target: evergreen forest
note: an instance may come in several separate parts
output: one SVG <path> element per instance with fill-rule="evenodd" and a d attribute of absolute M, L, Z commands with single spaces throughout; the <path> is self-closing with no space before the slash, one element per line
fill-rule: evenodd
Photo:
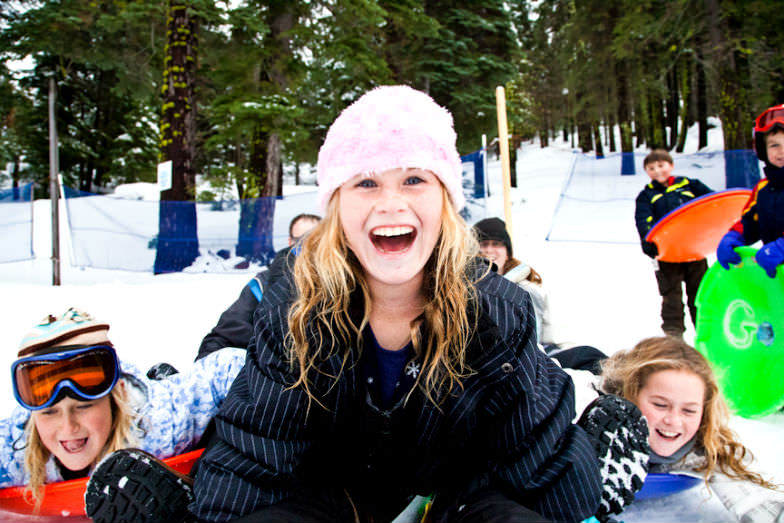
<path fill-rule="evenodd" d="M 67 186 L 94 193 L 110 192 L 119 183 L 156 180 L 156 164 L 173 161 L 173 184 L 161 199 L 221 198 L 221 194 L 195 195 L 196 175 L 246 198 L 280 195 L 284 165 L 299 180 L 300 169 L 313 164 L 329 124 L 345 106 L 373 85 L 404 83 L 424 91 L 453 112 L 461 155 L 479 149 L 482 135 L 497 136 L 495 87 L 505 86 L 512 151 L 519 142 L 538 136 L 543 146 L 559 133 L 587 153 L 628 152 L 640 145 L 678 150 L 684 146 L 685 129 L 698 122 L 701 146 L 706 143 L 709 115 L 721 119 L 726 150 L 751 148 L 753 117 L 766 107 L 784 100 L 784 8 L 768 0 L 276 0 L 35 0 L 0 2 L 0 167 L 0 186 L 35 181 L 38 197 L 48 193 L 50 86 L 53 90 L 59 148 L 59 169 Z M 608 129 L 620 127 L 620 144 Z"/>

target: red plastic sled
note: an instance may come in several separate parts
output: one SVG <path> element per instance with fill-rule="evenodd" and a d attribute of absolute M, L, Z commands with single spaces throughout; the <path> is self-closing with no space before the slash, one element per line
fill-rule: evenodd
<path fill-rule="evenodd" d="M 43 490 L 44 496 L 38 516 L 46 516 L 64 517 L 73 516 L 85 516 L 84 503 L 84 496 L 87 478 L 54 483 L 45 485 Z M 24 487 L 9 487 L 0 490 L 0 510 L 20 514 L 32 514 L 33 506 L 24 499 Z M 200 449 L 162 460 L 167 464 L 179 472 L 187 474 L 202 453 L 204 449 Z"/>
<path fill-rule="evenodd" d="M 693 200 L 673 210 L 656 223 L 646 236 L 646 240 L 656 244 L 659 252 L 657 259 L 667 262 L 684 262 L 700 260 L 715 252 L 722 237 L 738 219 L 752 191 L 748 189 L 730 189 L 712 193 Z"/>

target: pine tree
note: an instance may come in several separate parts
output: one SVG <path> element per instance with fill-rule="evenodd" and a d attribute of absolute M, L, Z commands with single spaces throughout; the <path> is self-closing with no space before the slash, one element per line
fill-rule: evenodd
<path fill-rule="evenodd" d="M 0 32 L 0 51 L 5 56 L 19 58 L 32 56 L 33 68 L 18 73 L 18 86 L 26 93 L 31 93 L 31 108 L 18 116 L 25 126 L 18 138 L 30 177 L 41 181 L 48 176 L 48 139 L 46 135 L 48 78 L 52 76 L 56 79 L 58 92 L 57 118 L 60 135 L 60 167 L 66 184 L 88 191 L 102 191 L 106 187 L 153 170 L 155 161 L 154 132 L 149 126 L 139 126 L 139 120 L 129 118 L 130 114 L 149 119 L 150 100 L 156 86 L 151 82 L 150 67 L 155 61 L 155 53 L 150 43 L 155 41 L 155 25 L 150 23 L 150 14 L 156 12 L 158 2 L 142 1 L 122 5 L 115 2 L 88 2 L 84 0 L 64 0 L 60 2 L 42 2 L 28 9 L 8 9 L 3 12 L 5 24 Z M 129 154 L 126 146 L 119 146 L 124 136 L 140 139 Z"/>
<path fill-rule="evenodd" d="M 194 159 L 196 155 L 196 115 L 195 80 L 197 65 L 199 18 L 184 0 L 170 0 L 167 18 L 167 41 L 165 54 L 162 90 L 164 94 L 162 122 L 160 128 L 162 161 L 171 161 L 171 188 L 162 191 L 159 206 L 159 229 L 154 270 L 156 274 L 179 271 L 192 264 L 199 254 L 195 200 L 195 182 Z"/>

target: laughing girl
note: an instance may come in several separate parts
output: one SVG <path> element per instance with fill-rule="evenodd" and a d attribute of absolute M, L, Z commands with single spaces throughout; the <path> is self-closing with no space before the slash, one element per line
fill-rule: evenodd
<path fill-rule="evenodd" d="M 431 521 L 579 521 L 595 514 L 603 488 L 597 457 L 584 430 L 570 422 L 574 415 L 573 385 L 568 376 L 536 347 L 534 311 L 526 291 L 493 272 L 476 257 L 477 244 L 459 213 L 464 204 L 460 162 L 450 113 L 425 94 L 403 85 L 374 88 L 342 112 L 328 132 L 318 160 L 319 201 L 325 217 L 304 240 L 292 272 L 269 286 L 257 308 L 247 362 L 216 417 L 216 435 L 203 456 L 195 478 L 195 517 L 201 521 L 391 521 L 418 495 L 433 495 Z M 123 478 L 144 487 L 153 473 L 131 473 Z"/>
<path fill-rule="evenodd" d="M 647 420 L 649 427 L 649 443 L 653 452 L 650 458 L 650 472 L 683 472 L 704 477 L 706 483 L 738 521 L 768 522 L 784 520 L 784 495 L 760 475 L 747 468 L 753 457 L 728 426 L 730 414 L 708 361 L 696 350 L 681 340 L 671 337 L 642 339 L 632 350 L 617 352 L 602 364 L 603 390 L 622 396 L 636 404 Z"/>
<path fill-rule="evenodd" d="M 162 459 L 182 453 L 197 443 L 244 361 L 244 350 L 224 349 L 195 364 L 192 370 L 160 380 L 152 380 L 127 363 L 120 363 L 113 345 L 108 337 L 109 324 L 96 320 L 85 312 L 72 308 L 61 315 L 46 317 L 22 340 L 17 359 L 11 366 L 14 395 L 20 405 L 9 418 L 0 421 L 0 487 L 26 485 L 35 508 L 40 504 L 43 484 L 88 476 L 101 458 L 115 450 L 127 447 L 139 447 Z"/>

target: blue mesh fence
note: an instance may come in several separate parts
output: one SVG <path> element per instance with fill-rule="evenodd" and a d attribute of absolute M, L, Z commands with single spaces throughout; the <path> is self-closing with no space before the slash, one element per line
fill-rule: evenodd
<path fill-rule="evenodd" d="M 72 250 L 72 263 L 77 266 L 136 271 L 153 271 L 154 266 L 160 273 L 160 266 L 156 266 L 156 250 L 159 226 L 159 202 L 122 198 L 112 195 L 99 195 L 81 192 L 66 187 L 65 191 Z M 240 210 L 243 205 L 252 209 L 270 208 L 263 199 L 196 203 L 196 216 L 199 252 L 201 257 L 213 257 L 220 252 L 223 256 L 236 257 L 239 244 L 242 256 L 249 244 L 261 245 L 268 249 L 271 239 L 265 236 L 253 236 L 253 227 L 243 223 L 243 232 L 240 238 Z M 303 212 L 319 214 L 315 190 L 269 200 L 274 206 L 274 212 L 270 255 L 287 245 L 289 223 L 294 216 Z M 472 223 L 486 216 L 484 192 L 484 153 L 480 152 L 463 158 L 463 185 L 466 198 L 466 206 L 462 213 L 468 223 Z M 167 202 L 167 205 L 183 205 L 194 206 L 192 202 Z M 177 238 L 170 237 L 168 241 L 177 242 Z"/>
<path fill-rule="evenodd" d="M 33 214 L 32 193 L 33 183 L 9 189 L 0 190 L 0 235 L 3 244 L 0 250 L 0 263 L 30 259 L 34 257 L 33 246 Z"/>
<path fill-rule="evenodd" d="M 487 217 L 486 202 L 486 195 L 487 179 L 485 171 L 485 166 L 486 152 L 483 148 L 470 154 L 461 157 L 462 165 L 462 186 L 466 202 L 461 214 L 465 221 L 470 224 Z"/>
<path fill-rule="evenodd" d="M 599 159 L 585 154 L 575 154 L 573 165 L 555 211 L 547 239 L 553 241 L 579 241 L 617 243 L 640 243 L 634 222 L 635 200 L 637 195 L 650 180 L 642 165 L 646 153 L 617 153 Z M 699 179 L 713 190 L 741 187 L 753 187 L 759 179 L 760 174 L 758 161 L 752 150 L 746 150 L 686 154 L 673 154 L 674 164 L 673 175 Z"/>
<path fill-rule="evenodd" d="M 73 265 L 136 271 L 152 271 L 155 261 L 158 230 L 159 202 L 129 199 L 78 192 L 67 188 L 66 198 L 73 250 Z M 240 204 L 235 200 L 196 204 L 198 240 L 201 255 L 215 254 L 222 250 L 232 257 L 237 247 Z M 287 245 L 288 227 L 291 218 L 302 212 L 316 212 L 316 192 L 308 192 L 276 199 L 272 238 L 273 247 L 277 250 Z M 167 202 L 176 205 L 180 202 Z M 186 202 L 181 205 L 194 205 Z"/>

